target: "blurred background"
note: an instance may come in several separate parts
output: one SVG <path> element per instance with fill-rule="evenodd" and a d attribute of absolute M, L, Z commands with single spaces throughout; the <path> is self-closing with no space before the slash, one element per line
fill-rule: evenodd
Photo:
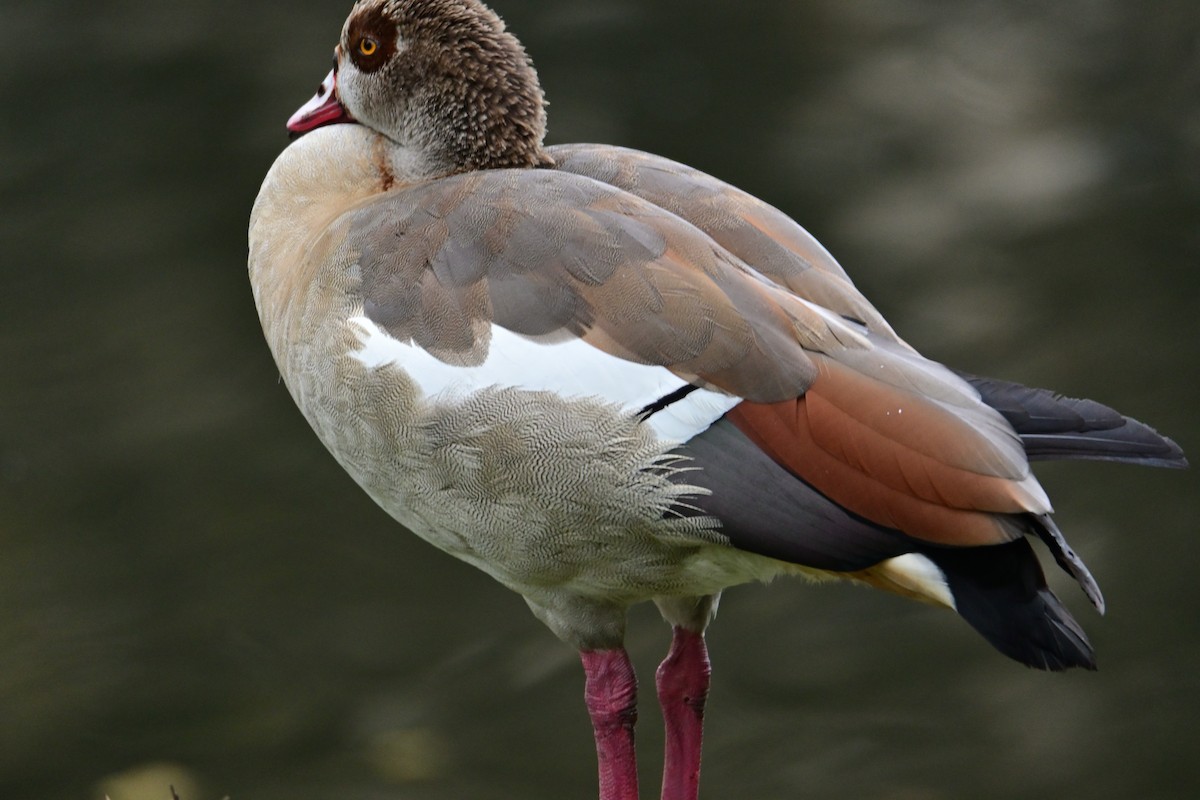
<path fill-rule="evenodd" d="M 298 0 L 82 3 L 61 1 L 0 7 L 0 674 L 0 796 L 13 800 L 165 800 L 173 783 L 185 800 L 552 798 L 593 796 L 595 764 L 577 657 L 530 616 L 520 598 L 407 534 L 368 501 L 327 455 L 291 403 L 262 340 L 245 272 L 247 216 L 263 175 L 287 141 L 283 124 L 323 78 L 349 2 Z M 819 236 L 902 335 L 928 355 L 964 369 L 1096 398 L 1157 426 L 1199 460 L 1200 268 L 1200 8 L 1193 0 L 1016 2 L 894 0 L 697 3 L 674 0 L 494 0 L 536 61 L 550 101 L 550 142 L 601 141 L 653 150 L 718 175 L 779 206 Z M 1200 588 L 1196 580 L 1200 476 L 1101 464 L 1039 466 L 1063 527 L 1105 587 L 1110 613 L 1100 619 L 1062 575 L 1051 579 L 1097 645 L 1100 673 L 1038 674 L 1005 659 L 951 614 L 847 586 L 810 587 L 788 581 L 729 590 L 710 636 L 714 673 L 703 786 L 707 798 L 1191 798 L 1200 794 Z M 650 608 L 633 613 L 628 644 L 647 688 L 669 633 Z M 652 692 L 645 691 L 640 740 L 645 796 L 656 796 L 662 735 Z"/>

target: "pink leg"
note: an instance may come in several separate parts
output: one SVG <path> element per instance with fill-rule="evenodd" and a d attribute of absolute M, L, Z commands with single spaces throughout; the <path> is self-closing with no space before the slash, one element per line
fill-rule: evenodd
<path fill-rule="evenodd" d="M 638 793 L 634 730 L 637 717 L 636 699 L 637 683 L 633 667 L 623 647 L 609 650 L 581 651 L 581 657 L 586 675 L 585 700 L 593 723 L 599 766 L 599 800 L 637 800 Z"/>
<path fill-rule="evenodd" d="M 671 650 L 656 673 L 658 695 L 665 723 L 666 745 L 661 800 L 696 800 L 698 794 L 704 709 L 708 693 L 711 668 L 703 635 L 676 625 L 674 629 Z"/>

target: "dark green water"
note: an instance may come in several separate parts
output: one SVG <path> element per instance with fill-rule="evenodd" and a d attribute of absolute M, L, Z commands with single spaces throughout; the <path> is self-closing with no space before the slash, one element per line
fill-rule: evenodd
<path fill-rule="evenodd" d="M 577 660 L 530 616 L 519 598 L 400 530 L 343 476 L 292 407 L 261 339 L 245 273 L 245 223 L 261 178 L 286 141 L 282 123 L 324 76 L 348 2 L 10 3 L 0 9 L 0 688 L 0 798 L 26 800 L 166 798 L 172 780 L 193 800 L 555 798 L 591 796 L 595 770 Z M 1098 398 L 1154 424 L 1199 458 L 1200 325 L 1200 8 L 1192 1 L 937 2 L 921 0 L 722 3 L 496 0 L 535 58 L 551 101 L 551 141 L 603 141 L 650 149 L 725 177 L 788 211 L 822 239 L 909 342 L 957 367 Z M 1104 585 L 1111 612 L 1098 619 L 1075 588 L 1054 577 L 1099 649 L 1099 674 L 1044 675 L 1007 662 L 951 615 L 865 590 L 784 583 L 728 591 L 709 639 L 715 667 L 703 785 L 707 798 L 1188 798 L 1200 795 L 1200 589 L 1195 585 L 1200 479 L 1186 474 L 1087 464 L 1040 469 L 1063 527 Z M 668 633 L 648 608 L 634 613 L 629 646 L 648 684 Z M 641 737 L 646 797 L 655 794 L 661 741 L 655 705 L 647 695 Z"/>

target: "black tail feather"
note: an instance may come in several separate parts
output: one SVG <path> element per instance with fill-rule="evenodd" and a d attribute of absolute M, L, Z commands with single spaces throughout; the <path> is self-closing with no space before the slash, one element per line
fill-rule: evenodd
<path fill-rule="evenodd" d="M 1096 667 L 1093 649 L 1081 627 L 1048 587 L 1038 561 L 1027 539 L 1023 538 L 995 546 L 963 548 L 931 547 L 922 551 L 944 572 L 959 614 L 1002 653 L 1031 667 L 1057 671 L 1079 666 L 1093 671 Z"/>
<path fill-rule="evenodd" d="M 1029 387 L 1005 381 L 962 374 L 979 392 L 984 402 L 1003 415 L 1019 434 L 1029 459 L 1068 459 L 1103 460 L 1182 469 L 1188 464 L 1180 447 L 1148 426 L 1095 401 L 1062 396 L 1048 390 Z"/>
<path fill-rule="evenodd" d="M 1035 532 L 1051 552 L 1058 565 L 1075 579 L 1098 612 L 1104 615 L 1106 606 L 1102 593 L 1097 583 L 1081 557 L 1073 550 L 1057 526 L 1049 515 L 1031 515 L 1035 525 Z"/>

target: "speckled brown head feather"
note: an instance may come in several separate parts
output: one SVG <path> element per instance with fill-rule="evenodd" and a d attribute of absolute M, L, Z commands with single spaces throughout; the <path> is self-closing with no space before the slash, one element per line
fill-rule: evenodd
<path fill-rule="evenodd" d="M 477 0 L 359 0 L 346 21 L 339 46 L 339 93 L 354 118 L 402 145 L 420 149 L 433 175 L 493 168 L 546 166 L 552 162 L 542 149 L 545 126 L 544 96 L 532 65 L 519 41 L 508 32 L 499 17 Z"/>

